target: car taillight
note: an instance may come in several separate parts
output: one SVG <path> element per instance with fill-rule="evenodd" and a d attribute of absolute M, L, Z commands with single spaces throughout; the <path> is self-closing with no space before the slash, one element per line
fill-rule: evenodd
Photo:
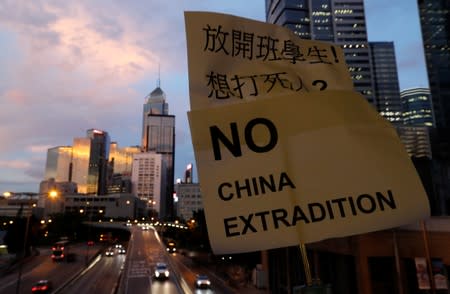
<path fill-rule="evenodd" d="M 32 287 L 32 291 L 37 291 L 38 289 L 38 287 L 34 286 Z"/>
<path fill-rule="evenodd" d="M 49 288 L 47 287 L 49 286 L 45 285 L 41 287 L 41 290 L 46 290 Z"/>

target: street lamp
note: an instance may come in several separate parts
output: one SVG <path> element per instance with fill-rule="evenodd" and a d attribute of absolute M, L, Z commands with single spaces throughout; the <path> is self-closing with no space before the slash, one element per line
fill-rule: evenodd
<path fill-rule="evenodd" d="M 53 204 L 57 199 L 59 195 L 58 196 L 58 191 L 56 190 L 52 190 L 48 192 L 48 198 L 50 199 L 51 203 L 51 210 L 50 208 L 51 214 L 54 214 L 55 213 Z"/>
<path fill-rule="evenodd" d="M 53 199 L 54 199 L 58 196 L 58 192 L 55 190 L 51 190 L 49 193 L 49 197 Z"/>
<path fill-rule="evenodd" d="M 29 199 L 28 205 L 30 209 L 30 211 L 26 217 L 25 233 L 23 246 L 21 254 L 19 258 L 19 266 L 18 277 L 16 287 L 16 294 L 20 294 L 20 287 L 22 272 L 23 262 L 26 255 L 26 250 L 28 239 L 29 230 L 31 215 L 32 217 L 32 195 L 28 193 Z M 6 197 L 12 196 L 10 192 L 6 192 L 3 195 Z M 21 203 L 21 214 L 23 210 L 23 203 Z"/>

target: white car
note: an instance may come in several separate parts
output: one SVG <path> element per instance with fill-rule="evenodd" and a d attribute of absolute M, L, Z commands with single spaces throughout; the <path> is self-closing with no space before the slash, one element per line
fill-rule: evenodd
<path fill-rule="evenodd" d="M 154 277 L 159 280 L 164 280 L 168 279 L 170 274 L 167 264 L 165 263 L 159 262 L 161 263 L 157 263 L 155 269 L 154 273 Z"/>
<path fill-rule="evenodd" d="M 211 285 L 211 283 L 207 275 L 199 274 L 201 275 L 197 275 L 195 283 L 196 288 L 201 289 L 209 289 Z"/>
<path fill-rule="evenodd" d="M 114 250 L 111 248 L 107 249 L 105 252 L 105 256 L 114 256 Z"/>

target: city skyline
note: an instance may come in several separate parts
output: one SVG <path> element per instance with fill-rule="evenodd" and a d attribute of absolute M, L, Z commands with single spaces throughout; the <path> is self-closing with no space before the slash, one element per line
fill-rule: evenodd
<path fill-rule="evenodd" d="M 54 4 L 37 1 L 31 3 L 11 1 L 0 5 L 0 42 L 4 53 L 0 58 L 3 65 L 1 69 L 0 96 L 2 104 L 0 131 L 0 191 L 33 192 L 39 191 L 39 182 L 44 179 L 45 161 L 48 148 L 71 145 L 72 139 L 83 135 L 88 129 L 97 128 L 109 133 L 112 141 L 117 142 L 120 148 L 140 144 L 142 117 L 142 108 L 146 96 L 156 88 L 159 80 L 171 107 L 171 114 L 176 115 L 176 139 L 175 178 L 182 178 L 187 163 L 194 163 L 194 180 L 198 181 L 186 113 L 189 109 L 189 103 L 185 32 L 183 11 L 196 10 L 227 13 L 265 22 L 265 2 L 253 0 L 244 2 L 198 1 L 177 1 L 167 4 L 156 2 L 112 3 L 107 8 L 88 1 Z M 394 3 L 386 1 L 366 0 L 365 5 L 369 41 L 394 41 L 401 90 L 414 87 L 429 87 L 427 82 L 416 0 L 401 0 Z"/>

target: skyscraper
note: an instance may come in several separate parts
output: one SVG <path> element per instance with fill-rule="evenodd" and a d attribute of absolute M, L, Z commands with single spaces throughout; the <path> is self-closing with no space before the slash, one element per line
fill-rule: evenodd
<path fill-rule="evenodd" d="M 87 132 L 87 136 L 83 138 L 74 138 L 73 145 L 73 166 L 72 181 L 78 184 L 78 192 L 84 194 L 88 194 L 105 195 L 107 192 L 107 186 L 108 164 L 110 144 L 110 138 L 107 132 L 90 128 Z"/>
<path fill-rule="evenodd" d="M 134 146 L 119 148 L 117 142 L 111 142 L 110 149 L 109 161 L 113 167 L 114 174 L 126 175 L 130 176 L 131 174 L 133 159 L 133 154 L 140 153 L 140 146 Z"/>
<path fill-rule="evenodd" d="M 412 88 L 401 91 L 400 95 L 402 103 L 403 120 L 404 126 L 397 126 L 397 130 L 402 141 L 409 155 L 416 158 L 426 157 L 430 159 L 432 158 L 431 146 L 429 132 L 429 128 L 434 125 L 432 111 L 432 106 L 430 98 L 430 91 L 426 88 Z"/>
<path fill-rule="evenodd" d="M 435 127 L 430 129 L 430 135 L 433 158 L 433 183 L 436 193 L 436 197 L 440 202 L 438 208 L 438 214 L 450 215 L 450 108 L 450 1 L 446 0 L 418 0 L 419 12 L 423 43 L 433 110 L 435 121 Z"/>
<path fill-rule="evenodd" d="M 341 46 L 343 49 L 347 64 L 356 90 L 364 95 L 371 104 L 376 105 L 376 98 L 373 91 L 374 88 L 371 67 L 370 52 L 368 43 L 363 0 L 287 0 L 283 1 L 271 0 L 266 0 L 266 18 L 267 22 L 277 24 L 286 27 L 290 29 L 301 38 L 332 42 Z"/>
<path fill-rule="evenodd" d="M 427 70 L 433 105 L 436 123 L 436 127 L 441 128 L 450 128 L 450 1 L 440 0 L 418 0 L 419 7 L 420 19 L 423 41 Z"/>
<path fill-rule="evenodd" d="M 399 83 L 398 78 L 395 54 L 394 46 L 394 42 L 369 42 L 369 46 L 371 54 L 374 84 L 374 91 L 376 98 L 378 112 L 385 118 L 392 123 L 398 125 L 403 123 L 402 110 L 402 105 L 400 97 Z"/>
<path fill-rule="evenodd" d="M 165 94 L 160 87 L 158 82 L 157 88 L 152 91 L 146 98 L 147 100 L 143 108 L 142 152 L 153 152 L 162 156 L 163 168 L 162 186 L 161 205 L 160 217 L 164 218 L 173 216 L 173 196 L 174 174 L 175 140 L 175 115 L 169 115 L 168 106 Z"/>
<path fill-rule="evenodd" d="M 45 171 L 45 180 L 53 179 L 57 182 L 66 182 L 71 181 L 71 174 L 72 152 L 72 146 L 59 146 L 57 147 L 49 148 L 47 151 L 47 157 Z"/>
<path fill-rule="evenodd" d="M 421 126 L 426 126 L 430 127 L 434 126 L 434 118 L 432 108 L 432 104 L 431 100 L 430 91 L 428 88 L 412 88 L 401 91 L 400 95 L 402 103 L 403 113 L 403 118 L 404 124 L 408 125 Z"/>
<path fill-rule="evenodd" d="M 132 190 L 133 194 L 146 203 L 148 209 L 152 212 L 156 212 L 159 216 L 161 213 L 161 200 L 163 179 L 163 168 L 162 155 L 151 152 L 147 152 L 143 153 L 133 154 L 133 160 L 131 180 L 133 184 Z"/>

